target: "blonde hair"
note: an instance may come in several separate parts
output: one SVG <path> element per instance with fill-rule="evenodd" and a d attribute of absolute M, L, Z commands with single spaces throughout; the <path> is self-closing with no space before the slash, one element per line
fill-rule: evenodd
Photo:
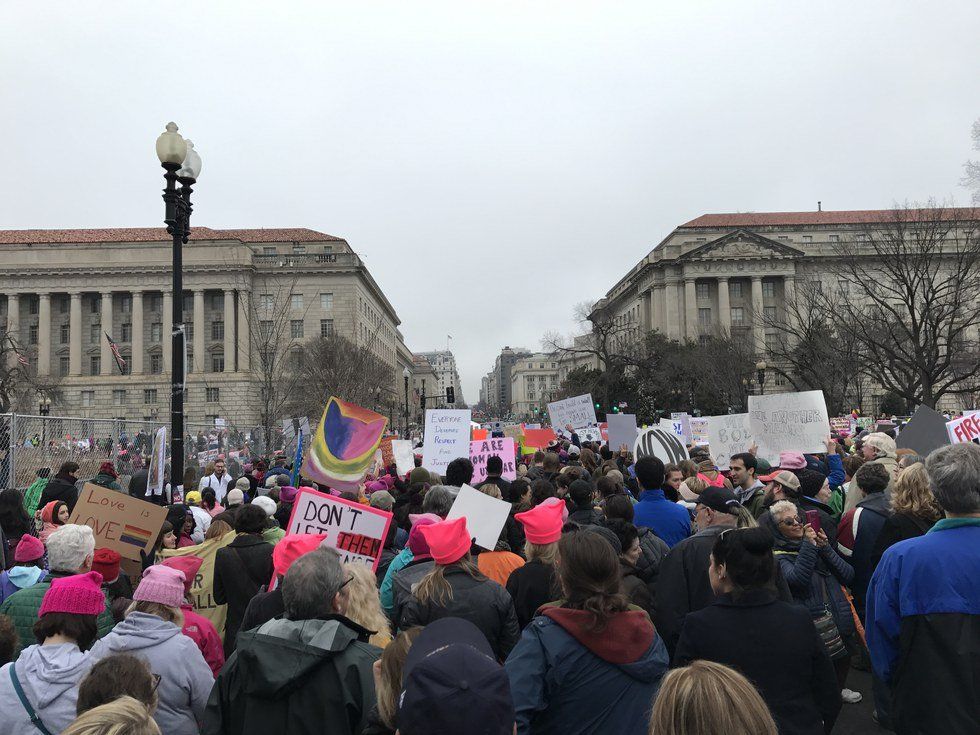
<path fill-rule="evenodd" d="M 524 554 L 528 562 L 537 560 L 545 564 L 553 566 L 557 558 L 558 550 L 558 541 L 547 544 L 538 544 L 527 541 L 525 541 Z"/>
<path fill-rule="evenodd" d="M 401 632 L 381 653 L 378 676 L 376 678 L 376 696 L 379 718 L 388 728 L 395 729 L 400 695 L 403 689 L 402 685 L 403 667 L 410 648 L 423 629 L 418 625 Z"/>
<path fill-rule="evenodd" d="M 375 574 L 370 567 L 362 563 L 348 562 L 343 565 L 345 571 L 354 578 L 346 587 L 349 597 L 346 616 L 352 621 L 374 633 L 369 639 L 370 644 L 383 648 L 390 642 L 392 638 L 389 620 L 382 612 Z"/>
<path fill-rule="evenodd" d="M 491 497 L 498 499 L 502 499 L 502 494 L 500 488 L 495 484 L 490 483 L 488 484 L 484 484 L 477 488 L 478 491 Z"/>
<path fill-rule="evenodd" d="M 146 614 L 153 615 L 174 624 L 179 628 L 183 628 L 184 616 L 182 612 L 179 608 L 174 608 L 160 603 L 141 600 L 138 600 L 131 603 L 127 609 L 125 615 L 127 617 L 133 612 L 140 612 Z"/>
<path fill-rule="evenodd" d="M 652 710 L 649 726 L 649 735 L 778 735 L 777 727 L 766 704 L 758 692 L 744 676 L 731 668 L 705 660 L 696 660 L 689 666 L 672 670 L 663 679 Z"/>
<path fill-rule="evenodd" d="M 897 513 L 903 513 L 931 520 L 938 520 L 943 517 L 943 511 L 939 506 L 929 484 L 929 480 L 924 463 L 914 463 L 903 470 L 893 485 L 891 495 L 890 504 L 893 511 Z"/>
<path fill-rule="evenodd" d="M 205 535 L 205 540 L 220 538 L 233 531 L 233 530 L 230 524 L 223 520 L 218 520 L 216 521 L 212 521 Z"/>
<path fill-rule="evenodd" d="M 682 484 L 687 490 L 690 493 L 695 496 L 698 496 L 707 489 L 708 483 L 703 479 L 696 476 L 685 478 Z"/>
<path fill-rule="evenodd" d="M 63 731 L 61 735 L 161 735 L 161 731 L 145 705 L 131 696 L 122 696 L 110 702 L 90 709 L 78 716 L 76 720 Z"/>
<path fill-rule="evenodd" d="M 418 584 L 413 593 L 415 599 L 424 604 L 430 602 L 440 605 L 453 601 L 452 587 L 445 578 L 445 570 L 450 569 L 460 569 L 473 578 L 479 580 L 487 580 L 472 559 L 468 551 L 465 556 L 455 563 L 448 565 L 437 564 Z"/>

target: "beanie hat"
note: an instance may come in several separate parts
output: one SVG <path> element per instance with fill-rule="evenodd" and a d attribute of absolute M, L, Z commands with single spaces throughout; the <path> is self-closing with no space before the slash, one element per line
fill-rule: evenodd
<path fill-rule="evenodd" d="M 801 469 L 796 474 L 799 481 L 801 494 L 808 497 L 815 498 L 822 488 L 824 483 L 827 479 L 825 475 L 815 470 L 807 469 Z"/>
<path fill-rule="evenodd" d="M 106 609 L 106 601 L 101 587 L 102 577 L 98 572 L 87 572 L 89 573 L 53 579 L 50 587 L 44 595 L 38 614 L 38 618 L 50 613 L 64 613 L 80 615 L 99 615 Z"/>
<path fill-rule="evenodd" d="M 431 480 L 428 470 L 422 467 L 415 467 L 409 474 L 409 484 L 422 483 L 429 483 Z"/>
<path fill-rule="evenodd" d="M 41 558 L 45 552 L 44 544 L 37 538 L 28 534 L 24 534 L 21 538 L 16 547 L 14 559 L 15 562 L 25 562 L 34 561 Z"/>
<path fill-rule="evenodd" d="M 92 570 L 101 574 L 103 580 L 106 584 L 114 582 L 118 579 L 120 572 L 121 557 L 119 553 L 109 548 L 97 548 L 94 553 L 92 566 Z"/>
<path fill-rule="evenodd" d="M 784 451 L 779 454 L 779 468 L 784 469 L 795 470 L 804 468 L 806 464 L 805 458 L 801 452 Z"/>
<path fill-rule="evenodd" d="M 515 515 L 515 519 L 523 525 L 527 541 L 536 544 L 547 544 L 556 542 L 560 539 L 563 523 L 563 515 L 564 503 L 542 503 L 529 510 Z"/>
<path fill-rule="evenodd" d="M 275 501 L 265 495 L 254 499 L 252 505 L 261 508 L 269 518 L 276 514 L 277 507 Z"/>
<path fill-rule="evenodd" d="M 876 449 L 879 456 L 896 457 L 897 449 L 896 441 L 885 433 L 881 432 L 872 432 L 863 439 L 863 443 Z"/>
<path fill-rule="evenodd" d="M 174 608 L 179 608 L 184 599 L 185 574 L 181 571 L 168 566 L 154 565 L 146 569 L 133 597 L 134 601 L 140 601 L 153 602 Z"/>
<path fill-rule="evenodd" d="M 377 480 L 367 483 L 365 489 L 365 493 L 369 495 L 375 492 L 388 490 L 385 483 Z"/>
<path fill-rule="evenodd" d="M 251 490 L 251 485 L 247 477 L 242 477 L 237 480 L 235 484 L 235 488 L 240 490 L 244 492 Z"/>
<path fill-rule="evenodd" d="M 422 526 L 419 531 L 429 546 L 430 552 L 437 564 L 442 565 L 452 564 L 462 558 L 471 548 L 471 538 L 467 530 L 465 517 L 459 517 L 454 519 Z"/>
<path fill-rule="evenodd" d="M 201 492 L 197 490 L 193 490 L 186 493 L 185 498 L 185 503 L 192 505 L 199 505 L 202 499 Z"/>
<path fill-rule="evenodd" d="M 430 556 L 430 549 L 427 541 L 421 532 L 421 528 L 436 523 L 441 522 L 442 519 L 434 514 L 429 513 L 416 516 L 408 536 L 407 545 L 414 557 Z"/>
<path fill-rule="evenodd" d="M 298 488 L 291 486 L 282 486 L 279 488 L 280 492 L 280 501 L 284 503 L 293 503 L 298 493 Z"/>
<path fill-rule="evenodd" d="M 187 556 L 176 556 L 165 559 L 162 564 L 172 569 L 178 570 L 184 574 L 184 595 L 188 594 L 195 578 L 203 564 L 203 559 L 196 556 L 189 555 Z"/>
<path fill-rule="evenodd" d="M 244 502 L 244 493 L 236 487 L 228 492 L 226 498 L 228 507 L 240 505 Z"/>
<path fill-rule="evenodd" d="M 293 562 L 301 556 L 318 548 L 327 537 L 327 534 L 290 534 L 285 536 L 274 546 L 272 556 L 274 571 L 277 576 L 284 576 Z"/>
<path fill-rule="evenodd" d="M 394 498 L 390 492 L 386 489 L 377 491 L 371 494 L 370 499 L 370 505 L 372 507 L 387 511 L 391 511 L 394 503 Z"/>
<path fill-rule="evenodd" d="M 114 478 L 118 478 L 118 474 L 115 469 L 111 461 L 106 461 L 101 463 L 98 474 L 105 474 L 110 476 Z"/>
<path fill-rule="evenodd" d="M 560 498 L 552 496 L 546 499 L 539 504 L 542 505 L 557 505 L 561 507 L 562 511 L 562 518 L 563 524 L 568 518 L 569 514 L 567 504 Z"/>

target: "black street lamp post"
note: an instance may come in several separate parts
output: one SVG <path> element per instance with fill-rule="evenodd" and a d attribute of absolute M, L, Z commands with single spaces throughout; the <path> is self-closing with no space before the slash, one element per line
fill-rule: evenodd
<path fill-rule="evenodd" d="M 757 378 L 759 389 L 759 394 L 764 396 L 764 388 L 767 365 L 764 361 L 760 361 L 756 364 Z"/>
<path fill-rule="evenodd" d="M 173 295 L 172 302 L 171 385 L 171 477 L 180 482 L 183 476 L 184 464 L 184 402 L 185 380 L 184 350 L 185 330 L 183 318 L 182 247 L 187 243 L 190 232 L 189 222 L 192 210 L 191 193 L 201 170 L 201 160 L 191 141 L 183 139 L 174 123 L 170 121 L 156 142 L 156 151 L 165 173 L 166 187 L 163 194 L 165 205 L 165 224 L 172 239 Z"/>
<path fill-rule="evenodd" d="M 404 433 L 403 438 L 407 440 L 409 433 L 409 405 L 408 401 L 409 393 L 409 380 L 411 373 L 407 367 L 403 369 L 404 389 Z"/>

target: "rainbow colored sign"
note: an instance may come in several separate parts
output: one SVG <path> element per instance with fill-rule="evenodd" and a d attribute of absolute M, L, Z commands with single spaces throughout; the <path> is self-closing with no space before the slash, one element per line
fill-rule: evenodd
<path fill-rule="evenodd" d="M 373 462 L 386 428 L 387 419 L 374 411 L 331 397 L 324 411 L 302 470 L 303 475 L 319 483 L 341 491 L 357 489 Z"/>

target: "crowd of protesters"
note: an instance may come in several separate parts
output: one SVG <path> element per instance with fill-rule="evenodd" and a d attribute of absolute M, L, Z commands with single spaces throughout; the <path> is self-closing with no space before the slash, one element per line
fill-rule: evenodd
<path fill-rule="evenodd" d="M 468 458 L 456 458 L 441 477 L 420 465 L 402 476 L 393 467 L 368 476 L 357 491 L 340 492 L 295 478 L 284 454 L 229 466 L 224 457 L 156 490 L 137 472 L 125 488 L 111 461 L 88 481 L 167 507 L 167 520 L 137 569 L 128 570 L 117 552 L 97 547 L 91 528 L 69 522 L 81 481 L 72 461 L 27 488 L 0 491 L 0 538 L 4 561 L 0 592 L 0 733 L 240 734 L 277 732 L 538 734 L 655 733 L 674 735 L 830 733 L 842 708 L 863 698 L 847 685 L 851 666 L 873 667 L 874 719 L 880 727 L 902 733 L 980 733 L 976 655 L 980 626 L 980 445 L 943 446 L 925 458 L 897 449 L 893 435 L 867 431 L 854 438 L 832 437 L 819 455 L 785 451 L 770 465 L 749 446 L 719 470 L 708 447 L 689 447 L 690 459 L 674 466 L 571 436 L 521 458 L 516 478 L 504 479 L 501 458 L 490 457 L 480 483 Z M 320 535 L 289 533 L 289 521 L 300 487 L 308 485 L 393 515 L 377 568 L 345 561 Z M 464 517 L 447 518 L 464 484 L 512 506 L 493 549 L 477 546 Z M 203 555 L 218 544 L 206 572 L 209 603 L 225 611 L 218 626 L 191 590 L 205 576 Z"/>

